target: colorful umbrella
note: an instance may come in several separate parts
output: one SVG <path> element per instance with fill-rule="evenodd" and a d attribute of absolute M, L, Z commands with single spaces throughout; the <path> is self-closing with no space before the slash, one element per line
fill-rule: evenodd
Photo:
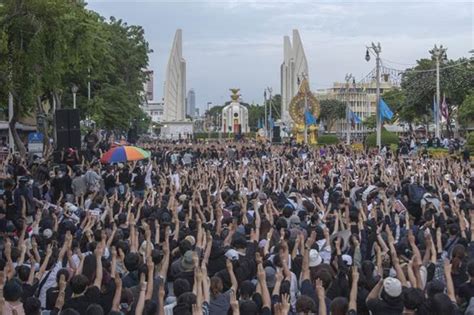
<path fill-rule="evenodd" d="M 115 147 L 106 152 L 102 157 L 101 160 L 102 163 L 117 163 L 129 161 L 133 161 L 142 160 L 150 157 L 150 152 L 137 147 L 131 146 L 118 146 L 120 147 Z"/>

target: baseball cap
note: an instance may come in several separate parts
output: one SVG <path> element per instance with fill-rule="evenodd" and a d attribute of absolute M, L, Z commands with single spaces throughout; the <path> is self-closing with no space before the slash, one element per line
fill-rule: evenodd
<path fill-rule="evenodd" d="M 342 254 L 342 259 L 347 266 L 352 266 L 352 257 L 350 255 L 344 254 L 343 256 Z"/>
<path fill-rule="evenodd" d="M 315 267 L 321 264 L 322 260 L 322 259 L 319 253 L 316 249 L 311 249 L 309 253 L 309 267 Z"/>
<path fill-rule="evenodd" d="M 275 286 L 276 280 L 276 271 L 273 267 L 267 266 L 266 268 L 265 266 L 266 281 L 267 285 L 269 288 L 273 288 Z"/>
<path fill-rule="evenodd" d="M 391 277 L 387 277 L 383 282 L 383 286 L 385 293 L 389 296 L 395 298 L 401 295 L 402 291 L 402 288 L 401 283 L 398 279 Z"/>

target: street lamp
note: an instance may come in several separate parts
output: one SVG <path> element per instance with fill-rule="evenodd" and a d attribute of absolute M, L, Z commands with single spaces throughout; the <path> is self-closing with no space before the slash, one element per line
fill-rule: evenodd
<path fill-rule="evenodd" d="M 75 84 L 73 84 L 71 88 L 71 90 L 73 94 L 73 108 L 76 109 L 76 95 L 79 89 L 77 85 Z"/>
<path fill-rule="evenodd" d="M 374 44 L 372 41 L 371 46 L 366 47 L 366 54 L 365 58 L 367 62 L 370 61 L 370 57 L 369 50 L 371 50 L 375 53 L 376 57 L 376 142 L 379 149 L 381 148 L 381 128 L 380 105 L 379 107 L 380 99 L 380 59 L 381 47 L 380 43 Z"/>

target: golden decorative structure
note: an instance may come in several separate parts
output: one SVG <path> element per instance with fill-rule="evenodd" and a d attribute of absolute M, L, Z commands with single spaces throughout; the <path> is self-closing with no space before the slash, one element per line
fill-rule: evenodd
<path fill-rule="evenodd" d="M 294 124 L 293 130 L 296 135 L 296 141 L 300 143 L 304 142 L 305 116 L 305 100 L 307 103 L 307 107 L 310 113 L 315 117 L 319 117 L 320 113 L 320 106 L 319 102 L 314 95 L 310 92 L 309 84 L 306 78 L 304 78 L 301 83 L 299 87 L 298 93 L 294 96 L 290 103 L 289 108 L 289 112 Z M 317 137 L 318 125 L 311 125 L 307 127 L 308 133 L 308 144 L 317 144 Z"/>
<path fill-rule="evenodd" d="M 241 95 L 239 94 L 240 90 L 239 88 L 231 88 L 230 90 L 232 93 L 231 97 L 232 101 L 237 102 L 238 102 Z"/>

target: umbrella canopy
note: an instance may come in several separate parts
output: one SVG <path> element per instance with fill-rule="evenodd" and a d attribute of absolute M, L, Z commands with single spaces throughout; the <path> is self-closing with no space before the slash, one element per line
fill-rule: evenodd
<path fill-rule="evenodd" d="M 102 163 L 117 163 L 129 161 L 133 161 L 142 160 L 150 157 L 150 152 L 137 147 L 131 146 L 118 146 L 120 147 L 115 147 L 106 152 L 102 157 L 101 160 Z"/>

